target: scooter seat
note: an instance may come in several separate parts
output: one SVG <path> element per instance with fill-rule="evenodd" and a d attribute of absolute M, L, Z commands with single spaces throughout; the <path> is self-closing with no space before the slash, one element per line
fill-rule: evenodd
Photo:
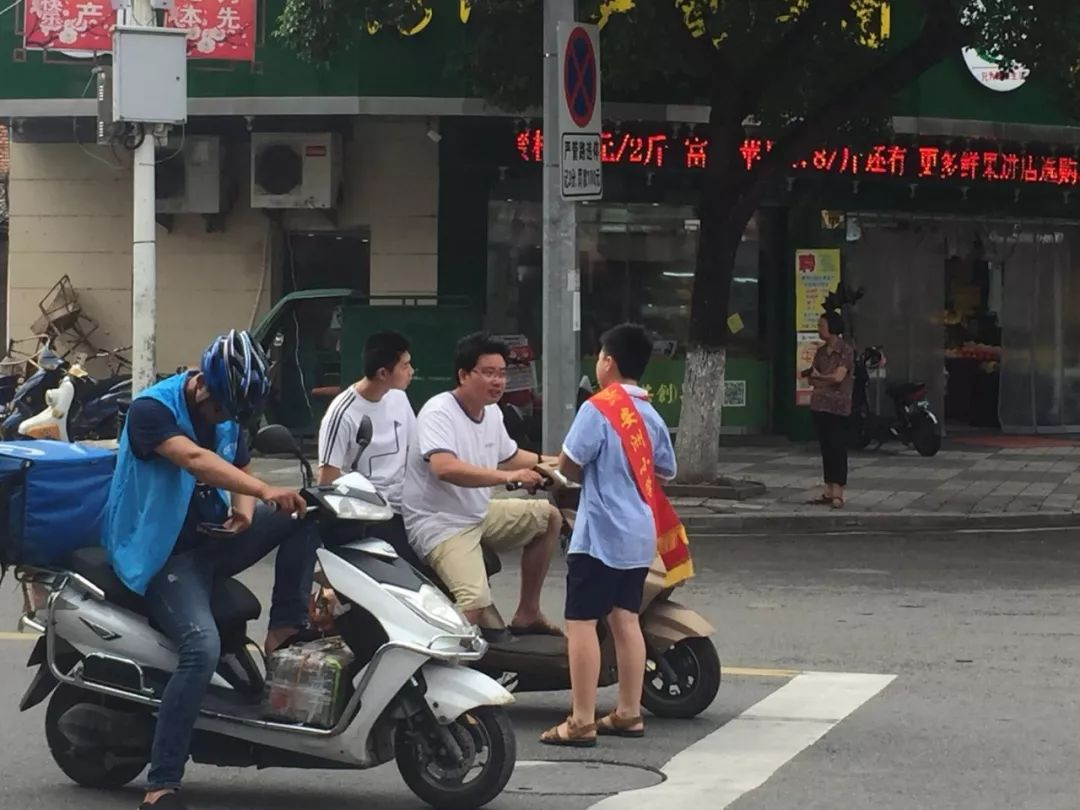
<path fill-rule="evenodd" d="M 149 609 L 145 599 L 127 588 L 115 574 L 104 549 L 100 547 L 78 549 L 69 556 L 68 562 L 70 570 L 86 579 L 105 592 L 107 601 L 150 619 Z M 248 588 L 236 579 L 231 578 L 215 582 L 211 598 L 211 611 L 219 628 L 232 630 L 243 626 L 246 622 L 258 619 L 261 613 L 261 603 Z"/>

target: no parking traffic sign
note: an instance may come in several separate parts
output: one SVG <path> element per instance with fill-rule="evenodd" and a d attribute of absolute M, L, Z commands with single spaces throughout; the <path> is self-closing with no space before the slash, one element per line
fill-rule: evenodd
<path fill-rule="evenodd" d="M 559 161 L 562 197 L 567 200 L 598 200 L 602 198 L 600 69 L 598 31 L 597 26 L 561 21 L 557 26 L 559 49 L 559 72 L 562 82 L 561 102 L 559 109 Z"/>

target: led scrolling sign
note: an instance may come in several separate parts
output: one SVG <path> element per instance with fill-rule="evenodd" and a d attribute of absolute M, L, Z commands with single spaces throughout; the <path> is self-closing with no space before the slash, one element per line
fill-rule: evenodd
<path fill-rule="evenodd" d="M 1080 158 L 1064 156 L 1042 156 L 991 148 L 958 150 L 938 145 L 920 144 L 908 145 L 878 144 L 863 148 L 844 146 L 817 149 L 807 158 L 795 162 L 792 167 L 796 171 L 842 176 L 899 178 L 911 180 L 976 181 L 1071 187 L 1080 185 Z M 662 168 L 706 169 L 709 158 L 708 140 L 696 135 L 679 138 L 663 133 L 640 133 L 604 131 L 601 141 L 601 159 L 604 164 Z M 517 132 L 515 144 L 518 155 L 524 162 L 543 162 L 543 137 L 540 128 Z M 759 139 L 745 139 L 738 150 L 748 171 L 772 149 L 773 141 Z"/>

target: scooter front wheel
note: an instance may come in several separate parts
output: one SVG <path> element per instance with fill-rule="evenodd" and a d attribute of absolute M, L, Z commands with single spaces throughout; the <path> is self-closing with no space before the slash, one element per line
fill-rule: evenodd
<path fill-rule="evenodd" d="M 100 737 L 109 735 L 108 713 L 122 709 L 108 698 L 61 684 L 51 696 L 46 713 L 46 739 L 52 757 L 63 773 L 74 782 L 83 787 L 97 789 L 115 789 L 125 786 L 141 774 L 148 762 L 149 748 L 143 748 L 137 744 L 130 750 L 103 745 Z M 102 713 L 101 724 L 93 722 L 95 710 Z"/>
<path fill-rule="evenodd" d="M 438 810 L 464 810 L 483 807 L 501 793 L 512 775 L 516 762 L 516 740 L 507 712 L 503 708 L 484 706 L 468 712 L 449 725 L 437 727 L 433 719 L 419 719 L 409 727 L 404 724 L 398 727 L 395 743 L 396 763 L 403 779 L 416 796 Z"/>
<path fill-rule="evenodd" d="M 721 681 L 721 665 L 717 651 L 710 638 L 692 637 L 681 640 L 662 654 L 662 661 L 657 660 L 651 650 L 647 658 L 642 705 L 657 717 L 685 719 L 693 718 L 709 707 L 717 695 Z"/>

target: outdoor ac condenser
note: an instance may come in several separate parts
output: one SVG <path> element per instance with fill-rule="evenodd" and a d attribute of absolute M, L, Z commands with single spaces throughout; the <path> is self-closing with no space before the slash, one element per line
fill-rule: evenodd
<path fill-rule="evenodd" d="M 213 136 L 187 136 L 172 136 L 166 144 L 157 148 L 155 157 L 156 201 L 156 212 L 162 214 L 220 214 L 222 201 L 222 159 L 220 138 Z"/>
<path fill-rule="evenodd" d="M 341 182 L 342 162 L 342 143 L 339 133 L 253 133 L 251 153 L 251 207 L 267 209 L 331 209 L 336 207 Z"/>

